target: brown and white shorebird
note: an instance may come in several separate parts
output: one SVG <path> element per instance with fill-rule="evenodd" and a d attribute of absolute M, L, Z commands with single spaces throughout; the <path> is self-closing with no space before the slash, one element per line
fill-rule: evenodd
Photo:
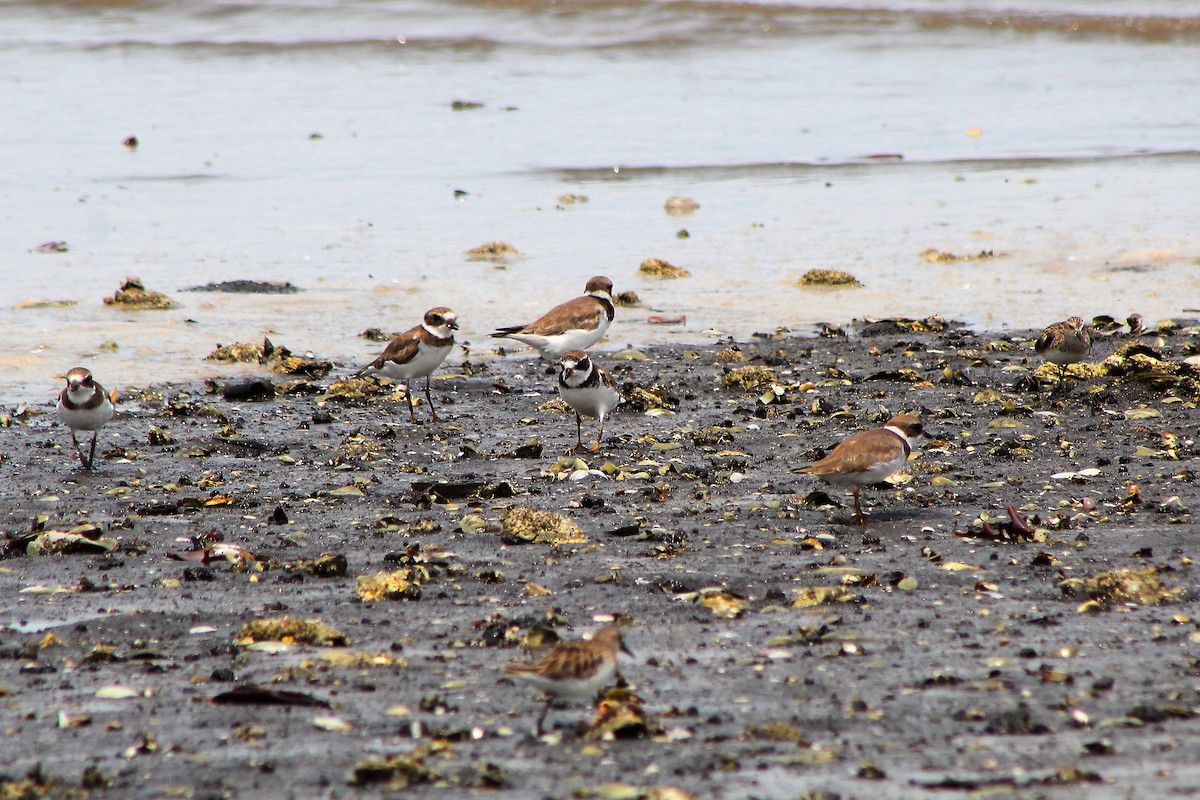
<path fill-rule="evenodd" d="M 1046 327 L 1035 343 L 1035 352 L 1046 361 L 1059 367 L 1059 389 L 1065 385 L 1066 366 L 1082 361 L 1090 352 L 1091 342 L 1089 330 L 1082 317 L 1074 316 Z"/>
<path fill-rule="evenodd" d="M 95 381 L 90 370 L 77 366 L 64 375 L 55 376 L 66 379 L 67 385 L 60 393 L 57 405 L 57 415 L 61 422 L 69 427 L 76 450 L 83 468 L 89 470 L 93 468 L 98 432 L 114 416 L 115 390 L 111 395 Z M 76 435 L 76 431 L 92 431 L 92 438 L 89 452 L 86 457 Z"/>
<path fill-rule="evenodd" d="M 912 439 L 924 432 L 920 419 L 914 415 L 902 414 L 890 418 L 884 427 L 855 434 L 841 441 L 832 451 L 819 461 L 800 469 L 801 473 L 817 476 L 830 485 L 841 487 L 851 486 L 857 525 L 865 525 L 859 497 L 861 487 L 880 482 L 901 468 L 906 462 L 913 448 Z"/>
<path fill-rule="evenodd" d="M 599 449 L 604 429 L 604 423 L 606 416 L 620 404 L 622 397 L 614 380 L 607 372 L 594 364 L 588 354 L 581 350 L 572 350 L 561 357 L 558 380 L 560 396 L 574 410 L 577 423 L 577 444 L 573 451 L 582 453 L 585 449 L 581 436 L 581 418 L 585 416 L 598 419 L 598 435 L 590 450 L 595 451 Z"/>
<path fill-rule="evenodd" d="M 422 323 L 399 335 L 391 341 L 380 356 L 355 374 L 355 378 L 366 375 L 380 375 L 398 381 L 403 381 L 411 419 L 415 423 L 416 419 L 411 392 L 411 381 L 416 378 L 425 377 L 425 396 L 430 408 L 432 422 L 439 420 L 430 395 L 430 377 L 434 370 L 442 364 L 454 345 L 453 331 L 458 329 L 456 313 L 447 307 L 436 307 L 426 311 Z"/>
<path fill-rule="evenodd" d="M 510 338 L 535 348 L 543 359 L 555 362 L 571 350 L 585 350 L 604 336 L 616 313 L 612 295 L 613 282 L 605 276 L 595 276 L 586 283 L 584 295 L 558 305 L 532 323 L 499 328 L 489 336 L 496 338 Z"/>
<path fill-rule="evenodd" d="M 536 661 L 529 663 L 510 662 L 503 667 L 505 674 L 528 682 L 546 694 L 546 703 L 536 723 L 536 735 L 541 736 L 545 718 L 552 704 L 558 699 L 584 701 L 594 698 L 599 690 L 612 683 L 617 673 L 619 652 L 631 656 L 616 625 L 608 625 L 599 629 L 588 638 L 565 641 L 558 644 Z"/>

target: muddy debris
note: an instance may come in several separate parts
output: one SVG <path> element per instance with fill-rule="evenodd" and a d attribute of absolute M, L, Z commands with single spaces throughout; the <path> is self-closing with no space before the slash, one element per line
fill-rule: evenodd
<path fill-rule="evenodd" d="M 648 347 L 602 354 L 627 399 L 607 420 L 604 447 L 594 455 L 559 457 L 573 419 L 551 412 L 556 378 L 520 359 L 484 361 L 434 382 L 442 422 L 414 426 L 396 417 L 395 384 L 373 391 L 330 377 L 271 377 L 277 395 L 266 404 L 224 399 L 228 381 L 128 389 L 120 413 L 100 432 L 105 470 L 81 475 L 46 403 L 0 408 L 0 462 L 16 490 L 0 494 L 0 587 L 8 600 L 0 630 L 0 681 L 10 745 L 5 791 L 122 797 L 371 795 L 401 787 L 414 798 L 479 793 L 507 800 L 528 797 L 872 797 L 928 800 L 974 793 L 1065 798 L 1188 795 L 1200 722 L 1200 606 L 1194 512 L 1200 499 L 1200 449 L 1196 429 L 1198 332 L 1182 317 L 1165 324 L 1117 325 L 1097 343 L 1067 393 L 1039 387 L 1032 331 L 975 332 L 946 320 L 897 318 L 823 327 L 829 335 L 797 336 L 772 329 L 747 341 Z M 541 738 L 531 731 L 536 700 L 502 671 L 519 646 L 543 650 L 617 618 L 632 652 L 611 687 L 555 713 Z M 911 410 L 931 429 L 889 483 L 868 487 L 868 526 L 849 525 L 848 495 L 794 471 L 820 457 L 824 446 Z"/>
<path fill-rule="evenodd" d="M 225 386 L 222 392 L 222 398 L 228 402 L 261 402 L 273 400 L 276 395 L 276 387 L 270 380 L 260 378 L 230 383 Z"/>
<path fill-rule="evenodd" d="M 998 254 L 991 250 L 983 250 L 973 255 L 967 255 L 955 254 L 933 248 L 929 248 L 921 252 L 921 258 L 932 263 L 954 263 L 958 262 L 987 260 L 1003 256 L 1003 253 Z"/>
<path fill-rule="evenodd" d="M 291 690 L 266 687 L 250 684 L 244 684 L 225 692 L 220 693 L 212 697 L 212 702 L 219 705 L 290 706 L 330 708 L 330 703 L 306 693 Z"/>
<path fill-rule="evenodd" d="M 236 343 L 229 345 L 218 344 L 216 348 L 206 356 L 205 360 L 235 363 L 256 363 L 268 366 L 275 373 L 312 378 L 322 378 L 334 368 L 331 362 L 311 355 L 296 356 L 287 347 L 274 345 L 269 338 L 264 338 L 262 345 L 247 343 Z"/>
<path fill-rule="evenodd" d="M 31 299 L 15 303 L 13 308 L 21 310 L 43 309 L 50 308 L 66 308 L 76 306 L 78 303 L 74 300 L 59 300 Z"/>
<path fill-rule="evenodd" d="M 288 281 L 262 281 L 246 279 L 237 279 L 194 286 L 181 290 L 187 292 L 200 292 L 250 294 L 294 294 L 302 290 Z"/>

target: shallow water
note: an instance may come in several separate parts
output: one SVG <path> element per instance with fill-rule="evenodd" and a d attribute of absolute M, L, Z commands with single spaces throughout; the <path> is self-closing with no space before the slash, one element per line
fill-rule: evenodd
<path fill-rule="evenodd" d="M 0 211 L 4 288 L 0 300 L 0 398 L 47 401 L 58 391 L 52 375 L 83 363 L 114 387 L 228 372 L 201 359 L 218 344 L 262 338 L 349 364 L 363 363 L 379 349 L 355 335 L 368 326 L 401 331 L 431 305 L 450 304 L 461 314 L 463 339 L 482 349 L 493 326 L 526 321 L 600 273 L 639 293 L 648 308 L 623 310 L 604 347 L 754 333 L 871 316 L 941 314 L 983 328 L 1036 327 L 1072 314 L 1177 316 L 1200 304 L 1196 169 L 1200 162 L 1200 14 L 1190 2 L 881 2 L 877 3 L 511 2 L 44 3 L 0 1 L 0 86 L 11 112 L 0 116 L 4 147 Z M 101 305 L 128 274 L 182 302 L 177 311 L 128 313 Z M 303 294 L 263 297 L 178 293 L 187 286 L 237 278 L 293 281 Z M 847 269 L 866 285 L 856 290 L 801 290 L 794 283 L 808 268 Z M 503 268 L 466 259 L 464 250 L 494 239 L 509 241 L 525 254 Z M 662 282 L 638 276 L 637 265 L 651 256 L 691 269 L 690 279 Z M 963 255 L 992 250 L 994 259 L 935 265 L 920 256 L 928 247 Z M 662 203 L 673 194 L 693 197 L 701 208 L 687 217 L 667 216 Z M 32 298 L 78 301 L 70 308 L 14 308 Z M 648 325 L 650 310 L 688 316 L 684 325 Z M 45 241 L 67 241 L 66 254 L 34 252 Z M 587 196 L 587 203 L 558 204 L 567 193 Z M 454 99 L 484 104 L 455 112 Z"/>

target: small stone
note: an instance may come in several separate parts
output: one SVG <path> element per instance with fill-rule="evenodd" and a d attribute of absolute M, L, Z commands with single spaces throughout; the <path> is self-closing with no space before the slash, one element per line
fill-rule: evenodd
<path fill-rule="evenodd" d="M 700 207 L 694 199 L 677 196 L 672 196 L 665 202 L 664 207 L 667 214 L 674 216 L 683 215 L 692 213 Z"/>

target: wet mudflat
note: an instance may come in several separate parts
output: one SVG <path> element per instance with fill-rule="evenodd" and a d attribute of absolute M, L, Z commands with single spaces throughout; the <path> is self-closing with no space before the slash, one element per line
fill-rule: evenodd
<path fill-rule="evenodd" d="M 1052 396 L 1053 370 L 1032 373 L 1031 332 L 998 335 L 885 324 L 851 337 L 760 337 L 748 342 L 597 356 L 634 398 L 610 420 L 600 453 L 561 459 L 574 437 L 574 420 L 552 407 L 554 378 L 534 359 L 473 358 L 433 382 L 442 423 L 413 425 L 393 389 L 365 397 L 329 376 L 272 379 L 281 395 L 257 402 L 223 400 L 224 387 L 194 385 L 127 394 L 102 437 L 98 472 L 78 471 L 67 433 L 48 416 L 8 407 L 0 438 L 6 559 L 0 563 L 5 628 L 0 638 L 6 788 L 18 796 L 353 797 L 393 792 L 521 797 L 959 797 L 974 792 L 1025 798 L 1187 796 L 1200 786 L 1200 609 L 1196 600 L 1198 421 L 1195 329 L 1182 327 L 1102 338 L 1069 393 Z M 609 737 L 590 731 L 591 708 L 555 709 L 543 740 L 532 737 L 537 698 L 499 670 L 548 628 L 574 637 L 613 615 L 628 622 L 626 641 L 637 656 L 621 667 L 646 716 Z M 846 436 L 902 411 L 919 411 L 931 435 L 891 487 L 864 490 L 868 527 L 849 525 L 848 497 L 794 472 Z"/>

